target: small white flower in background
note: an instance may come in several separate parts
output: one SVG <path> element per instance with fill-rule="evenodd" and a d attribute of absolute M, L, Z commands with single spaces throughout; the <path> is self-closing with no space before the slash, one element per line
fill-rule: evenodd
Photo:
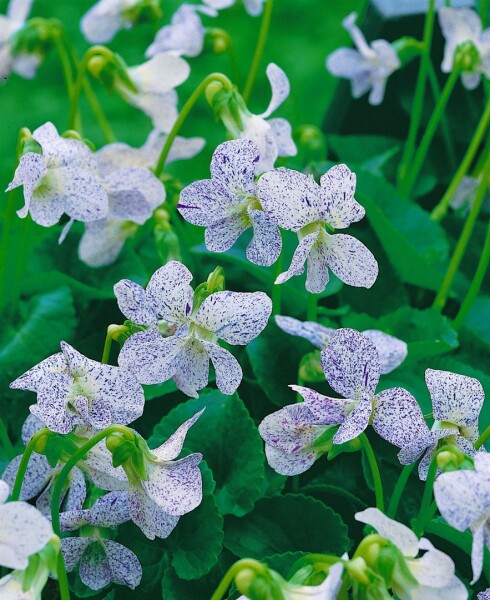
<path fill-rule="evenodd" d="M 28 565 L 29 556 L 38 552 L 47 544 L 54 534 L 51 525 L 43 515 L 35 508 L 24 502 L 18 501 L 6 503 L 9 495 L 9 485 L 0 479 L 0 565 L 12 569 L 25 569 Z"/>
<path fill-rule="evenodd" d="M 144 396 L 142 388 L 128 370 L 105 364 L 86 358 L 65 342 L 61 342 L 62 352 L 49 357 L 29 370 L 10 384 L 11 388 L 37 392 L 37 404 L 30 406 L 31 413 L 38 417 L 52 431 L 63 434 L 69 433 L 75 425 L 86 424 L 99 430 L 112 424 L 128 424 L 142 415 L 144 404 Z"/>
<path fill-rule="evenodd" d="M 475 89 L 479 84 L 483 73 L 486 78 L 490 77 L 490 28 L 483 31 L 480 18 L 477 13 L 468 8 L 455 8 L 443 7 L 438 10 L 439 22 L 446 42 L 441 70 L 445 73 L 453 71 L 455 52 L 458 46 L 465 42 L 471 42 L 479 55 L 479 60 L 467 70 L 462 72 L 462 83 L 469 90 Z"/>
<path fill-rule="evenodd" d="M 385 374 L 389 373 L 398 367 L 405 359 L 407 355 L 407 344 L 401 340 L 382 331 L 376 330 L 367 330 L 362 332 L 375 346 L 379 356 L 380 362 L 381 374 Z M 336 330 L 311 321 L 307 321 L 303 322 L 291 317 L 277 315 L 275 318 L 276 323 L 282 330 L 288 334 L 305 338 L 318 348 L 322 349 L 326 347 Z"/>
<path fill-rule="evenodd" d="M 196 181 L 182 190 L 177 208 L 184 218 L 191 223 L 206 227 L 205 240 L 207 249 L 214 252 L 223 252 L 231 248 L 241 234 L 252 226 L 254 231 L 253 237 L 246 251 L 247 258 L 252 262 L 264 266 L 269 266 L 275 262 L 280 254 L 282 243 L 280 232 L 275 222 L 270 219 L 259 204 L 254 176 L 256 166 L 260 158 L 258 148 L 249 140 L 237 140 L 221 143 L 213 154 L 211 165 L 211 179 Z"/>
<path fill-rule="evenodd" d="M 357 13 L 352 13 L 343 20 L 343 25 L 350 35 L 357 49 L 347 48 L 339 48 L 327 57 L 326 66 L 332 75 L 351 80 L 353 98 L 359 98 L 370 90 L 369 103 L 373 105 L 378 105 L 383 101 L 387 79 L 395 71 L 401 66 L 400 60 L 395 50 L 390 43 L 385 40 L 375 40 L 369 45 L 366 41 L 364 35 L 355 24 Z"/>
<path fill-rule="evenodd" d="M 151 458 L 144 456 L 147 479 L 143 481 L 133 475 L 129 480 L 122 467 L 113 468 L 111 455 L 104 443 L 100 443 L 88 453 L 82 467 L 88 471 L 95 484 L 102 489 L 128 492 L 128 504 L 130 517 L 149 539 L 168 537 L 177 524 L 180 517 L 196 508 L 202 501 L 202 478 L 198 465 L 202 458 L 201 454 L 195 453 L 179 460 L 175 460 L 181 451 L 189 428 L 197 421 L 203 411 L 200 411 L 178 428 L 174 434 L 159 447 L 150 450 Z"/>
<path fill-rule="evenodd" d="M 473 536 L 473 541 L 471 561 L 473 572 L 473 584 L 479 579 L 483 565 L 484 546 L 490 547 L 490 455 L 485 452 L 477 452 L 474 457 L 475 470 L 464 470 L 442 473 L 436 480 L 434 484 L 434 492 L 436 503 L 441 514 L 450 525 L 459 531 L 470 529 Z"/>
<path fill-rule="evenodd" d="M 178 110 L 177 106 L 178 100 L 175 88 L 184 82 L 190 74 L 190 68 L 187 62 L 180 57 L 169 54 L 158 54 L 143 64 L 127 68 L 127 74 L 138 91 L 131 90 L 122 82 L 116 79 L 116 89 L 127 102 L 139 109 L 151 118 L 154 127 L 162 132 L 169 132 L 178 116 Z"/>
<path fill-rule="evenodd" d="M 37 54 L 28 54 L 24 52 L 13 54 L 12 41 L 12 36 L 23 28 L 26 20 L 30 12 L 33 0 L 10 0 L 8 6 L 6 15 L 0 15 L 0 80 L 5 80 L 12 71 L 27 79 L 33 78 L 41 59 Z"/>
<path fill-rule="evenodd" d="M 119 355 L 119 364 L 132 372 L 138 381 L 147 384 L 161 383 L 171 378 L 182 391 L 192 397 L 198 397 L 198 391 L 208 384 L 210 358 L 215 368 L 217 386 L 224 394 L 233 394 L 242 380 L 242 371 L 238 362 L 230 352 L 217 344 L 219 339 L 233 345 L 245 345 L 260 334 L 265 327 L 272 310 L 272 302 L 264 292 L 246 293 L 224 291 L 213 293 L 205 299 L 197 310 L 193 310 L 194 292 L 190 285 L 192 274 L 183 264 L 172 260 L 154 273 L 145 290 L 140 285 L 124 279 L 115 285 L 114 290 L 121 312 L 135 324 L 147 326 L 147 330 L 135 333 L 124 344 Z M 163 337 L 158 328 L 160 324 L 164 332 L 173 331 L 171 337 Z"/>
<path fill-rule="evenodd" d="M 480 382 L 474 378 L 440 370 L 427 369 L 425 375 L 426 382 L 432 401 L 434 424 L 430 431 L 417 402 L 411 395 L 398 398 L 385 398 L 378 406 L 378 413 L 383 416 L 384 427 L 378 426 L 377 432 L 388 441 L 401 449 L 398 455 L 400 462 L 405 465 L 413 463 L 425 452 L 424 456 L 419 465 L 419 475 L 422 480 L 426 479 L 430 464 L 439 444 L 454 444 L 465 454 L 471 456 L 475 454 L 474 444 L 478 438 L 478 419 L 484 400 L 484 392 Z"/>
<path fill-rule="evenodd" d="M 321 293 L 329 281 L 328 268 L 341 280 L 348 285 L 370 288 L 376 280 L 378 273 L 378 264 L 371 252 L 357 239 L 348 235 L 327 233 L 326 226 L 329 232 L 346 228 L 351 224 L 359 221 L 365 216 L 365 210 L 355 199 L 356 176 L 342 163 L 331 168 L 321 178 L 319 186 L 310 176 L 285 168 L 276 169 L 264 174 L 259 180 L 257 186 L 259 200 L 265 211 L 280 227 L 298 233 L 299 244 L 295 251 L 289 269 L 278 276 L 275 283 L 280 284 L 304 272 L 305 262 L 307 263 L 306 289 L 313 293 Z"/>
<path fill-rule="evenodd" d="M 123 29 L 130 29 L 133 25 L 131 10 L 141 4 L 141 0 L 99 0 L 83 15 L 80 25 L 81 30 L 86 40 L 92 44 L 103 44 L 111 41 L 118 32 Z"/>
<path fill-rule="evenodd" d="M 450 204 L 451 208 L 459 213 L 463 216 L 467 215 L 474 203 L 477 189 L 480 183 L 480 179 L 475 177 L 465 176 L 462 179 L 455 192 Z M 482 214 L 490 212 L 490 196 L 486 194 L 481 210 Z"/>
<path fill-rule="evenodd" d="M 106 216 L 108 211 L 108 199 L 107 194 L 98 178 L 95 157 L 87 145 L 80 141 L 61 137 L 52 123 L 49 122 L 33 131 L 32 138 L 41 146 L 42 154 L 28 152 L 22 155 L 13 180 L 8 186 L 7 192 L 23 184 L 24 192 L 25 206 L 16 213 L 23 219 L 29 213 L 35 222 L 46 227 L 56 224 L 65 212 L 71 219 L 86 222 L 96 221 Z"/>
<path fill-rule="evenodd" d="M 449 556 L 438 550 L 425 538 L 418 539 L 411 529 L 400 523 L 389 518 L 376 508 L 370 508 L 355 514 L 356 520 L 369 525 L 375 529 L 379 535 L 391 542 L 399 549 L 403 556 L 410 572 L 419 585 L 409 582 L 404 578 L 397 581 L 397 568 L 393 570 L 391 585 L 394 591 L 401 600 L 427 600 L 431 598 L 445 598 L 453 600 L 464 600 L 468 599 L 468 593 L 463 583 L 456 577 L 454 562 Z M 426 552 L 420 557 L 416 558 L 421 550 Z"/>
<path fill-rule="evenodd" d="M 243 3 L 247 12 L 252 16 L 257 16 L 262 13 L 263 7 L 265 0 L 243 0 Z M 202 0 L 206 5 L 217 10 L 228 8 L 235 4 L 236 4 L 237 0 Z"/>

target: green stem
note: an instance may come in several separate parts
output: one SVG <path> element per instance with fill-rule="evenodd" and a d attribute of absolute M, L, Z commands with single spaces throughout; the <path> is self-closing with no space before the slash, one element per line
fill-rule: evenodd
<path fill-rule="evenodd" d="M 486 235 L 484 245 L 477 267 L 475 274 L 469 289 L 453 322 L 453 327 L 457 329 L 463 324 L 479 292 L 490 262 L 490 221 L 488 222 Z"/>
<path fill-rule="evenodd" d="M 22 485 L 28 466 L 30 458 L 38 442 L 43 438 L 51 434 L 50 429 L 44 428 L 39 431 L 32 436 L 27 445 L 22 456 L 17 473 L 12 491 L 11 498 L 12 502 L 18 500 L 20 496 Z"/>
<path fill-rule="evenodd" d="M 444 309 L 451 286 L 472 235 L 473 230 L 485 198 L 486 191 L 488 186 L 488 173 L 490 170 L 490 155 L 489 153 L 483 171 L 470 212 L 467 218 L 451 259 L 446 273 L 440 288 L 433 303 L 433 307 L 440 310 Z"/>
<path fill-rule="evenodd" d="M 478 439 L 475 444 L 475 449 L 477 450 L 487 442 L 490 437 L 490 426 L 488 426 Z"/>
<path fill-rule="evenodd" d="M 63 42 L 63 39 L 59 32 L 55 32 L 54 36 L 54 44 L 59 57 L 63 72 L 67 89 L 69 99 L 71 99 L 73 86 L 73 72 L 71 63 L 69 55 Z"/>
<path fill-rule="evenodd" d="M 128 327 L 124 325 L 118 325 L 112 324 L 108 326 L 103 351 L 101 362 L 103 364 L 109 364 L 110 353 L 112 345 L 113 340 L 117 339 L 120 335 L 129 331 Z"/>
<path fill-rule="evenodd" d="M 248 102 L 253 88 L 260 63 L 268 37 L 270 27 L 273 5 L 273 0 L 267 0 L 265 5 L 258 39 L 254 54 L 242 96 L 246 103 Z"/>
<path fill-rule="evenodd" d="M 258 573 L 267 569 L 264 565 L 255 560 L 246 558 L 238 561 L 231 566 L 225 574 L 210 600 L 222 600 L 225 594 L 239 572 L 244 569 L 249 569 Z"/>
<path fill-rule="evenodd" d="M 418 537 L 421 537 L 427 524 L 431 519 L 433 515 L 432 512 L 432 507 L 433 487 L 438 468 L 437 463 L 437 452 L 432 459 L 429 468 L 428 473 L 418 517 L 416 519 L 413 524 L 413 530 Z"/>
<path fill-rule="evenodd" d="M 307 320 L 316 322 L 317 318 L 317 307 L 318 295 L 311 293 L 309 293 L 307 304 Z"/>
<path fill-rule="evenodd" d="M 414 156 L 405 178 L 400 182 L 400 190 L 404 195 L 409 196 L 416 181 L 423 165 L 430 146 L 444 113 L 445 108 L 461 72 L 459 68 L 454 68 L 446 82 L 439 99 L 430 118 L 421 140 L 420 144 Z"/>
<path fill-rule="evenodd" d="M 387 516 L 394 519 L 396 515 L 400 501 L 411 474 L 416 464 L 415 461 L 414 463 L 404 466 L 399 476 L 391 497 L 390 500 L 387 512 Z"/>
<path fill-rule="evenodd" d="M 411 117 L 407 139 L 398 171 L 398 184 L 400 185 L 406 175 L 415 150 L 415 145 L 423 111 L 425 88 L 430 57 L 435 15 L 435 0 L 430 0 L 428 9 L 425 20 L 423 38 L 424 51 L 421 58 L 411 113 Z"/>
<path fill-rule="evenodd" d="M 445 216 L 452 200 L 462 180 L 467 173 L 478 151 L 490 123 L 490 100 L 489 100 L 481 117 L 464 157 L 443 197 L 433 210 L 430 216 L 432 220 L 439 221 Z"/>
<path fill-rule="evenodd" d="M 482 29 L 486 29 L 487 16 L 488 8 L 487 4 L 487 0 L 480 0 L 479 5 L 479 11 L 480 17 L 482 24 Z"/>
<path fill-rule="evenodd" d="M 184 122 L 201 95 L 206 89 L 209 84 L 215 81 L 221 83 L 226 90 L 231 91 L 233 88 L 231 81 L 224 75 L 220 73 L 211 73 L 203 79 L 201 83 L 196 88 L 184 105 L 165 142 L 154 170 L 155 175 L 158 177 L 163 173 L 166 161 L 172 145 Z"/>
<path fill-rule="evenodd" d="M 61 549 L 58 556 L 57 565 L 57 570 L 58 584 L 60 595 L 60 600 L 70 600 L 70 592 L 67 574 Z"/>
<path fill-rule="evenodd" d="M 379 469 L 377 461 L 372 447 L 366 434 L 362 433 L 359 437 L 360 442 L 369 464 L 373 479 L 375 491 L 376 507 L 384 513 L 384 500 L 383 487 Z"/>

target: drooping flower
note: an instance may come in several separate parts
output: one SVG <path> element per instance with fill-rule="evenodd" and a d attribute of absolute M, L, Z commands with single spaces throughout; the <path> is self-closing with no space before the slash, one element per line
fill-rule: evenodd
<path fill-rule="evenodd" d="M 473 536 L 473 542 L 471 559 L 473 572 L 473 584 L 480 578 L 483 562 L 484 546 L 490 547 L 490 455 L 485 452 L 477 452 L 474 457 L 475 470 L 464 470 L 441 473 L 434 483 L 434 494 L 439 511 L 447 522 L 458 531 L 470 530 Z"/>
<path fill-rule="evenodd" d="M 178 99 L 174 88 L 183 83 L 189 76 L 190 68 L 187 62 L 179 56 L 175 56 L 168 54 L 158 54 L 142 64 L 127 68 L 127 74 L 137 91 L 132 90 L 121 80 L 117 79 L 115 83 L 116 89 L 127 102 L 140 110 L 150 117 L 155 128 L 164 133 L 169 132 L 178 115 L 177 103 Z"/>
<path fill-rule="evenodd" d="M 411 529 L 400 523 L 389 518 L 376 508 L 369 508 L 355 514 L 356 520 L 369 525 L 375 529 L 379 535 L 388 540 L 398 548 L 410 573 L 414 579 L 415 583 L 408 581 L 396 567 L 392 570 L 390 586 L 401 600 L 427 600 L 431 598 L 449 598 L 456 600 L 464 600 L 468 599 L 468 593 L 463 583 L 456 577 L 454 562 L 449 556 L 438 550 L 425 538 L 418 539 Z M 421 550 L 426 551 L 421 557 L 416 558 Z"/>
<path fill-rule="evenodd" d="M 376 330 L 367 330 L 362 332 L 374 345 L 378 353 L 380 361 L 380 370 L 381 374 L 385 374 L 389 373 L 398 367 L 405 359 L 407 355 L 407 344 L 401 340 L 382 331 Z M 291 317 L 277 315 L 275 318 L 276 324 L 284 331 L 289 334 L 305 338 L 318 348 L 322 349 L 326 347 L 336 330 L 311 321 L 307 321 L 303 322 Z"/>
<path fill-rule="evenodd" d="M 439 444 L 454 444 L 464 453 L 471 456 L 475 454 L 474 444 L 478 437 L 478 419 L 484 400 L 484 391 L 479 381 L 474 378 L 440 370 L 426 369 L 425 377 L 432 401 L 434 422 L 431 431 L 427 425 L 417 401 L 410 396 L 395 398 L 385 397 L 378 405 L 378 413 L 384 417 L 377 425 L 377 432 L 391 443 L 401 448 L 398 456 L 401 464 L 411 464 L 426 452 L 419 465 L 419 474 L 422 479 L 426 479 L 429 466 Z"/>
<path fill-rule="evenodd" d="M 441 7 L 438 12 L 440 26 L 446 42 L 441 70 L 445 73 L 451 72 L 454 67 L 455 54 L 458 47 L 467 42 L 472 44 L 474 49 L 472 60 L 465 61 L 466 66 L 461 75 L 463 85 L 469 90 L 475 89 L 479 85 L 482 74 L 489 79 L 490 75 L 490 28 L 483 31 L 480 18 L 477 13 L 468 8 L 459 8 Z"/>
<path fill-rule="evenodd" d="M 97 429 L 101 429 L 112 424 L 128 424 L 143 414 L 144 396 L 142 388 L 128 370 L 99 363 L 82 355 L 65 342 L 61 342 L 62 352 L 51 356 L 29 370 L 10 384 L 11 388 L 37 392 L 37 404 L 30 406 L 31 413 L 38 417 L 52 431 L 63 434 L 69 433 L 75 425 L 87 424 Z"/>
<path fill-rule="evenodd" d="M 198 391 L 207 385 L 210 358 L 215 368 L 217 386 L 224 394 L 232 394 L 241 382 L 242 371 L 238 362 L 230 352 L 218 345 L 218 338 L 232 345 L 245 345 L 260 334 L 266 325 L 272 309 L 272 302 L 264 292 L 246 293 L 224 291 L 211 293 L 198 308 L 193 306 L 194 293 L 190 285 L 192 274 L 183 264 L 172 260 L 154 273 L 145 289 L 129 280 L 121 280 L 114 288 L 119 307 L 122 313 L 134 323 L 149 327 L 145 330 L 134 334 L 125 342 L 119 355 L 119 364 L 132 372 L 138 381 L 147 384 L 160 383 L 172 378 L 180 389 L 189 396 L 198 397 Z M 165 338 L 159 331 L 159 325 L 164 333 L 174 333 Z"/>
<path fill-rule="evenodd" d="M 357 13 L 352 13 L 344 19 L 343 24 L 354 42 L 356 49 L 348 48 L 339 48 L 327 57 L 326 67 L 332 75 L 351 80 L 353 98 L 359 98 L 370 90 L 369 99 L 369 104 L 378 105 L 383 101 L 387 79 L 395 71 L 401 66 L 400 60 L 393 46 L 385 40 L 375 40 L 369 45 L 360 29 L 356 25 Z"/>
<path fill-rule="evenodd" d="M 40 56 L 34 53 L 18 52 L 14 52 L 13 43 L 13 36 L 23 28 L 31 9 L 33 0 L 10 0 L 8 6 L 6 16 L 0 15 L 0 80 L 5 80 L 12 71 L 24 78 L 29 79 L 34 77 L 37 68 L 41 60 Z"/>
<path fill-rule="evenodd" d="M 251 140 L 235 140 L 220 144 L 213 154 L 211 165 L 211 179 L 196 181 L 182 190 L 177 208 L 185 219 L 194 224 L 206 227 L 205 239 L 207 249 L 216 252 L 223 252 L 229 249 L 246 229 L 253 227 L 254 235 L 246 251 L 247 258 L 253 263 L 265 266 L 269 266 L 275 262 L 280 254 L 282 242 L 279 230 L 275 222 L 266 215 L 257 199 L 257 191 L 254 178 L 256 165 L 260 158 L 258 149 Z"/>
<path fill-rule="evenodd" d="M 252 16 L 257 16 L 262 13 L 263 7 L 265 0 L 243 0 L 243 3 L 248 14 Z M 206 5 L 217 10 L 228 8 L 236 3 L 237 0 L 202 0 Z"/>
<path fill-rule="evenodd" d="M 294 254 L 289 269 L 278 276 L 275 283 L 283 283 L 292 277 L 303 273 L 306 261 L 307 265 L 306 289 L 313 293 L 321 293 L 329 281 L 328 268 L 341 280 L 348 285 L 370 288 L 374 283 L 378 274 L 378 265 L 372 253 L 358 240 L 350 235 L 327 233 L 326 227 L 331 232 L 337 229 L 345 229 L 352 223 L 360 221 L 364 216 L 365 210 L 354 198 L 356 176 L 343 164 L 331 168 L 321 178 L 319 186 L 310 176 L 285 168 L 276 169 L 264 174 L 259 180 L 257 186 L 259 200 L 265 211 L 280 227 L 298 233 L 299 244 Z"/>
<path fill-rule="evenodd" d="M 105 217 L 108 211 L 108 199 L 107 194 L 98 178 L 95 158 L 87 145 L 80 141 L 61 137 L 52 123 L 49 122 L 33 131 L 32 138 L 41 146 L 42 154 L 27 152 L 22 155 L 13 180 L 8 186 L 7 192 L 23 184 L 24 192 L 25 206 L 16 213 L 23 219 L 29 212 L 36 223 L 46 227 L 56 224 L 65 212 L 71 219 L 86 222 L 96 221 Z"/>
<path fill-rule="evenodd" d="M 202 483 L 201 474 L 198 466 L 203 455 L 196 453 L 175 461 L 180 453 L 188 430 L 202 414 L 202 410 L 180 426 L 172 436 L 159 447 L 150 450 L 151 455 L 144 455 L 144 467 L 147 478 L 142 480 L 133 473 L 127 475 L 121 466 L 116 468 L 112 467 L 112 456 L 104 444 L 100 443 L 89 452 L 82 466 L 88 471 L 95 484 L 102 489 L 128 492 L 128 505 L 130 517 L 149 539 L 168 537 L 181 516 L 191 511 L 200 504 L 202 497 Z"/>

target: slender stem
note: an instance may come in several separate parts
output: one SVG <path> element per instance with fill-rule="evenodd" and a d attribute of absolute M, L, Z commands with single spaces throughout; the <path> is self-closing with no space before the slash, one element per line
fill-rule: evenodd
<path fill-rule="evenodd" d="M 318 295 L 311 293 L 309 293 L 307 303 L 307 321 L 317 321 L 317 307 Z"/>
<path fill-rule="evenodd" d="M 217 588 L 213 594 L 210 600 L 221 600 L 239 572 L 245 569 L 249 569 L 258 573 L 267 569 L 264 565 L 252 559 L 241 559 L 232 565 L 225 574 Z"/>
<path fill-rule="evenodd" d="M 479 5 L 479 11 L 480 17 L 482 24 L 482 29 L 486 29 L 487 15 L 488 11 L 487 0 L 480 0 Z"/>
<path fill-rule="evenodd" d="M 431 143 L 444 113 L 445 108 L 460 74 L 460 69 L 454 68 L 449 77 L 442 91 L 439 99 L 430 118 L 421 140 L 420 144 L 414 156 L 405 178 L 400 182 L 400 190 L 404 195 L 409 196 L 416 181 L 424 162 Z"/>
<path fill-rule="evenodd" d="M 488 426 L 478 439 L 475 444 L 475 449 L 477 450 L 487 442 L 487 441 L 490 437 L 490 426 Z"/>
<path fill-rule="evenodd" d="M 71 63 L 70 58 L 62 39 L 61 35 L 57 32 L 55 32 L 54 36 L 54 44 L 58 54 L 62 68 L 68 93 L 68 97 L 71 99 L 72 94 L 73 82 L 73 72 Z"/>
<path fill-rule="evenodd" d="M 1 418 L 0 421 L 0 441 L 6 453 L 8 458 L 13 458 L 16 454 L 15 449 L 10 439 L 7 428 L 5 424 Z"/>
<path fill-rule="evenodd" d="M 377 461 L 372 447 L 366 434 L 362 433 L 359 437 L 363 451 L 364 451 L 370 467 L 374 483 L 376 503 L 376 507 L 384 513 L 384 500 L 383 487 L 379 469 Z"/>
<path fill-rule="evenodd" d="M 30 458 L 38 442 L 43 438 L 51 434 L 50 429 L 44 428 L 39 431 L 32 436 L 27 445 L 22 456 L 17 473 L 12 491 L 11 498 L 12 502 L 18 500 L 20 497 L 22 485 L 28 466 Z"/>
<path fill-rule="evenodd" d="M 435 454 L 431 461 L 428 472 L 421 504 L 418 517 L 413 524 L 413 530 L 418 537 L 421 537 L 427 524 L 431 519 L 433 515 L 431 510 L 433 493 L 433 487 L 438 468 L 437 463 L 437 454 Z"/>
<path fill-rule="evenodd" d="M 479 292 L 490 262 L 490 221 L 488 222 L 486 235 L 484 245 L 477 267 L 475 274 L 469 289 L 453 322 L 453 327 L 457 329 L 463 324 Z"/>
<path fill-rule="evenodd" d="M 391 497 L 390 500 L 387 512 L 387 516 L 393 519 L 395 518 L 400 501 L 411 474 L 416 464 L 415 461 L 414 463 L 404 466 L 399 476 Z"/>
<path fill-rule="evenodd" d="M 421 58 L 412 107 L 411 112 L 411 117 L 407 139 L 398 171 L 398 183 L 400 184 L 406 176 L 408 168 L 414 154 L 417 135 L 421 120 L 423 110 L 425 89 L 428 67 L 430 60 L 430 55 L 435 15 L 435 0 L 429 0 L 429 5 L 425 20 L 423 38 L 424 51 Z"/>
<path fill-rule="evenodd" d="M 433 210 L 431 214 L 431 219 L 435 221 L 440 221 L 446 214 L 453 198 L 462 180 L 467 173 L 478 151 L 490 123 L 490 100 L 488 100 L 482 115 L 464 157 L 443 197 Z"/>
<path fill-rule="evenodd" d="M 270 27 L 273 5 L 273 0 L 266 0 L 263 13 L 261 26 L 257 43 L 250 68 L 242 95 L 246 103 L 248 102 L 253 88 L 260 63 L 268 37 Z"/>
<path fill-rule="evenodd" d="M 206 89 L 209 84 L 216 81 L 222 84 L 224 88 L 231 91 L 233 88 L 231 81 L 224 75 L 220 73 L 211 73 L 203 79 L 201 83 L 196 88 L 184 105 L 167 138 L 161 152 L 157 163 L 154 170 L 155 175 L 159 177 L 163 172 L 167 158 L 173 143 L 184 122 L 201 95 Z"/>
<path fill-rule="evenodd" d="M 109 360 L 112 343 L 113 340 L 118 338 L 120 335 L 129 331 L 128 327 L 124 325 L 118 325 L 112 324 L 108 326 L 103 351 L 101 362 L 103 364 L 108 364 Z"/>
<path fill-rule="evenodd" d="M 489 153 L 480 182 L 477 189 L 475 198 L 469 214 L 467 218 L 451 259 L 446 273 L 440 288 L 433 303 L 433 307 L 440 310 L 444 308 L 447 300 L 453 280 L 456 274 L 469 242 L 477 219 L 484 201 L 488 183 L 488 173 L 490 170 L 490 155 Z"/>

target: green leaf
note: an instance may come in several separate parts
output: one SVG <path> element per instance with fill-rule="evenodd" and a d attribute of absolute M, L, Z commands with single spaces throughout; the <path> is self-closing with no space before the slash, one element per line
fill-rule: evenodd
<path fill-rule="evenodd" d="M 391 137 L 371 135 L 340 135 L 330 134 L 327 138 L 329 148 L 333 150 L 337 156 L 338 160 L 344 162 L 356 163 L 360 164 L 384 154 L 389 151 L 395 153 L 401 149 L 401 145 L 400 140 Z"/>
<path fill-rule="evenodd" d="M 476 299 L 464 323 L 464 328 L 471 333 L 472 336 L 485 346 L 490 348 L 490 296 L 481 296 Z"/>
<path fill-rule="evenodd" d="M 216 482 L 215 498 L 221 514 L 230 514 L 241 515 L 251 510 L 261 492 L 264 475 L 264 459 L 263 444 L 257 429 L 244 404 L 237 394 L 227 396 L 217 391 L 207 391 L 202 392 L 199 399 L 191 399 L 175 408 L 157 424 L 149 441 L 150 447 L 156 447 L 164 441 L 186 420 L 203 408 L 207 408 L 198 421 L 190 430 L 186 438 L 185 447 L 190 450 L 203 453 L 204 457 L 212 471 Z"/>
<path fill-rule="evenodd" d="M 206 600 L 210 598 L 218 586 L 224 574 L 232 563 L 232 557 L 227 553 L 223 552 L 220 556 L 217 564 L 209 573 L 197 580 L 184 580 L 180 578 L 174 568 L 169 568 L 165 570 L 161 583 L 162 587 L 162 596 L 164 600 Z"/>
<path fill-rule="evenodd" d="M 349 549 L 349 541 L 347 535 L 347 528 L 339 515 L 319 501 L 301 494 L 289 494 L 282 496 L 276 496 L 259 500 L 251 513 L 241 518 L 227 517 L 225 524 L 225 547 L 241 558 L 249 557 L 259 559 L 275 554 L 298 551 L 331 553 L 339 556 Z"/>

